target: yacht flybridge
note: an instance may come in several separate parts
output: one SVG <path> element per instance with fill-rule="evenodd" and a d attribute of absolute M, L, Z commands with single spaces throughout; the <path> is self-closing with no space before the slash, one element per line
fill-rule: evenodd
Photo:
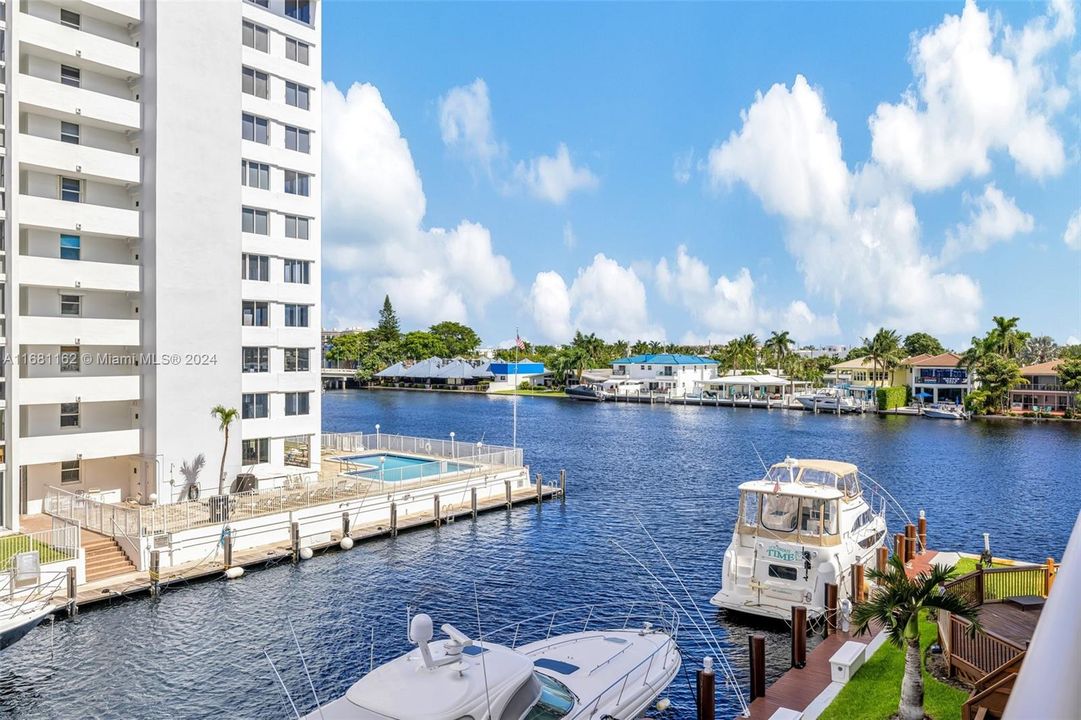
<path fill-rule="evenodd" d="M 446 641 L 433 641 L 433 623 L 428 615 L 418 614 L 410 621 L 409 638 L 416 649 L 374 669 L 353 685 L 343 697 L 326 703 L 306 716 L 304 720 L 559 720 L 575 718 L 635 718 L 648 709 L 674 678 L 682 663 L 675 641 L 675 625 L 643 623 L 638 628 L 587 629 L 595 615 L 592 609 L 572 622 L 580 631 L 562 635 L 551 635 L 551 628 L 566 627 L 550 614 L 547 634 L 540 640 L 515 647 L 472 639 L 448 623 L 441 626 Z M 516 642 L 521 631 L 520 625 L 510 626 Z"/>
<path fill-rule="evenodd" d="M 788 620 L 794 605 L 805 605 L 810 618 L 825 613 L 825 584 L 837 584 L 840 598 L 850 593 L 852 565 L 860 562 L 869 568 L 887 535 L 883 503 L 877 512 L 863 496 L 856 465 L 830 460 L 800 460 L 788 458 L 772 466 L 762 479 L 741 483 L 739 511 L 731 542 L 724 555 L 721 590 L 710 600 L 713 605 L 730 610 Z"/>

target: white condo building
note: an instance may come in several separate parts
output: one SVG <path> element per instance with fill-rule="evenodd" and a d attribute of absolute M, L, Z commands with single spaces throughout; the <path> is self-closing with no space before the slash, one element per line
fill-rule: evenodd
<path fill-rule="evenodd" d="M 203 496 L 217 492 L 224 437 L 210 411 L 216 404 L 239 409 L 243 417 L 231 426 L 225 475 L 231 480 L 240 472 L 271 479 L 317 466 L 320 423 L 320 7 L 315 0 L 20 0 L 2 6 L 2 201 L 0 337 L 5 351 L 0 467 L 0 527 L 17 528 L 20 514 L 38 512 L 51 487 L 112 501 L 175 502 L 187 486 L 184 471 L 202 454 L 206 465 L 196 481 Z"/>

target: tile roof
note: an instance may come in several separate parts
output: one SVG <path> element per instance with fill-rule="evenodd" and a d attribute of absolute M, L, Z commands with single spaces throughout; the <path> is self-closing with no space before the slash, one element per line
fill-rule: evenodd
<path fill-rule="evenodd" d="M 697 356 L 684 354 L 664 353 L 660 354 L 647 354 L 624 358 L 614 361 L 613 364 L 625 365 L 638 364 L 673 365 L 718 365 L 717 361 L 710 358 L 705 358 Z"/>
<path fill-rule="evenodd" d="M 1045 362 L 1039 363 L 1023 367 L 1019 370 L 1021 374 L 1034 376 L 1045 375 L 1053 375 L 1057 374 L 1058 367 L 1065 361 L 1060 358 Z"/>
<path fill-rule="evenodd" d="M 961 357 L 954 353 L 949 352 L 936 355 L 921 355 L 910 358 L 901 364 L 918 367 L 957 367 L 960 365 Z"/>

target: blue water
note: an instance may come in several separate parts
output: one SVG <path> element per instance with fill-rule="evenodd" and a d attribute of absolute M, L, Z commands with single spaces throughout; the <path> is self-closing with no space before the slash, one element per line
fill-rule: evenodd
<path fill-rule="evenodd" d="M 405 481 L 468 469 L 475 466 L 466 463 L 451 461 L 434 461 L 429 459 L 403 455 L 374 453 L 374 454 L 343 456 L 340 460 L 371 466 L 372 469 L 350 471 L 346 474 L 367 478 L 391 482 Z"/>
<path fill-rule="evenodd" d="M 376 629 L 376 662 L 406 650 L 405 606 L 411 604 L 470 633 L 477 629 L 474 587 L 483 622 L 489 627 L 580 602 L 656 597 L 652 580 L 612 543 L 624 545 L 658 575 L 664 566 L 631 515 L 637 511 L 688 585 L 688 589 L 724 645 L 745 688 L 747 634 L 758 629 L 714 612 L 707 600 L 718 589 L 721 561 L 734 521 L 736 484 L 762 473 L 751 442 L 769 463 L 788 455 L 849 459 L 888 488 L 910 514 L 926 509 L 931 547 L 979 551 L 982 531 L 990 532 L 995 553 L 1036 561 L 1060 555 L 1081 505 L 1081 426 L 1011 422 L 937 422 L 917 417 L 838 416 L 797 412 L 576 402 L 520 397 L 518 438 L 534 471 L 551 478 L 568 469 L 567 502 L 527 505 L 434 529 L 415 531 L 302 563 L 249 573 L 238 581 L 210 581 L 167 591 L 158 601 L 136 600 L 82 613 L 77 620 L 40 628 L 0 655 L 0 718 L 284 718 L 292 716 L 262 651 L 272 657 L 303 712 L 313 705 L 287 622 L 291 618 L 321 698 L 339 695 L 367 669 L 371 632 Z M 394 392 L 337 391 L 324 395 L 325 429 L 392 432 L 510 444 L 511 398 Z M 783 629 L 766 628 L 770 679 L 784 670 L 789 650 Z M 693 719 L 693 700 L 682 677 L 671 687 L 672 719 Z M 707 652 L 701 641 L 687 632 L 680 643 L 693 659 Z M 717 716 L 733 717 L 737 707 L 727 694 Z"/>

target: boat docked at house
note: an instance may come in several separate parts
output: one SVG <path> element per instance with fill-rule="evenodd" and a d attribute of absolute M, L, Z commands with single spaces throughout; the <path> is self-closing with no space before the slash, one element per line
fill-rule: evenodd
<path fill-rule="evenodd" d="M 769 468 L 763 478 L 740 484 L 739 510 L 730 545 L 724 553 L 721 590 L 710 600 L 713 605 L 734 611 L 787 620 L 794 605 L 805 605 L 810 618 L 825 613 L 825 584 L 837 584 L 841 598 L 849 594 L 852 565 L 872 563 L 887 534 L 884 506 L 876 511 L 863 495 L 856 465 L 830 460 L 787 458 Z"/>
<path fill-rule="evenodd" d="M 579 400 L 599 402 L 606 400 L 606 394 L 599 386 L 588 384 L 579 384 L 565 388 L 565 394 L 572 399 Z"/>
<path fill-rule="evenodd" d="M 795 398 L 806 410 L 817 410 L 827 412 L 859 412 L 861 408 L 860 404 L 853 398 L 845 395 L 839 390 L 835 388 L 822 388 L 803 393 L 796 394 Z"/>
<path fill-rule="evenodd" d="M 5 596 L 0 602 L 0 652 L 22 638 L 58 609 L 52 601 L 64 582 L 65 574 L 57 573 L 49 580 L 41 582 L 40 573 L 36 571 L 37 561 L 36 556 L 33 560 L 35 567 L 35 578 L 31 580 L 28 585 L 20 585 L 18 568 L 10 573 L 6 583 L 0 583 L 0 588 Z"/>
<path fill-rule="evenodd" d="M 409 639 L 417 648 L 370 671 L 350 688 L 343 697 L 326 703 L 305 716 L 304 720 L 470 720 L 555 720 L 577 718 L 639 718 L 669 686 L 682 664 L 675 638 L 678 622 L 674 613 L 665 613 L 669 621 L 656 626 L 646 622 L 636 628 L 588 629 L 595 608 L 589 607 L 589 614 L 573 620 L 577 632 L 552 636 L 550 628 L 564 626 L 553 613 L 535 619 L 550 618 L 549 629 L 541 640 L 517 646 L 474 640 L 448 623 L 440 627 L 448 639 L 433 642 L 433 622 L 427 614 L 417 614 L 409 623 Z M 520 626 L 510 626 L 518 640 Z"/>
<path fill-rule="evenodd" d="M 968 418 L 968 414 L 964 410 L 963 406 L 952 404 L 938 403 L 925 406 L 922 411 L 922 415 L 927 418 L 936 419 L 964 420 Z"/>

